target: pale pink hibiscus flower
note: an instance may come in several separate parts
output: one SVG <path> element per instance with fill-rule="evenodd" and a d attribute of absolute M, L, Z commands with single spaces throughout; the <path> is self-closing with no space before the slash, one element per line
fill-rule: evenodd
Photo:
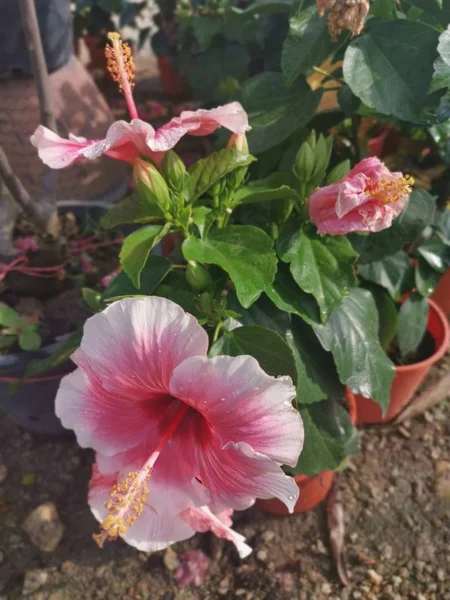
<path fill-rule="evenodd" d="M 249 129 L 247 115 L 239 103 L 235 102 L 210 110 L 185 111 L 157 130 L 147 123 L 138 118 L 138 112 L 133 99 L 132 90 L 134 75 L 134 65 L 129 46 L 121 41 L 118 33 L 110 33 L 109 38 L 112 45 L 105 48 L 109 73 L 118 84 L 125 97 L 131 119 L 130 123 L 123 120 L 117 121 L 110 126 L 104 139 L 98 140 L 89 140 L 69 134 L 69 139 L 65 139 L 43 126 L 39 126 L 31 137 L 31 142 L 38 150 L 39 157 L 48 166 L 54 169 L 64 168 L 81 159 L 95 159 L 104 154 L 114 159 L 121 160 L 132 164 L 139 155 L 150 158 L 159 166 L 166 151 L 174 147 L 185 134 L 200 136 L 211 134 L 222 126 L 237 134 L 243 134 Z"/>
<path fill-rule="evenodd" d="M 412 178 L 399 172 L 390 172 L 378 158 L 372 157 L 362 160 L 340 181 L 318 189 L 308 198 L 308 206 L 309 218 L 317 227 L 319 234 L 342 235 L 352 232 L 376 232 L 390 227 L 393 221 L 404 209 L 407 203 L 413 182 Z"/>
<path fill-rule="evenodd" d="M 99 543 L 120 535 L 129 543 L 144 551 L 158 550 L 201 531 L 209 530 L 235 543 L 242 557 L 250 551 L 243 538 L 231 529 L 231 509 L 246 509 L 258 498 L 278 497 L 292 510 L 299 495 L 295 481 L 283 473 L 281 464 L 295 466 L 303 444 L 303 429 L 300 416 L 291 404 L 296 392 L 289 377 L 269 377 L 251 356 L 207 358 L 208 336 L 196 320 L 171 301 L 156 297 L 118 301 L 86 321 L 82 343 L 72 358 L 79 368 L 63 379 L 56 400 L 56 412 L 65 427 L 74 429 L 80 446 L 95 448 L 97 459 L 89 494 L 91 509 L 101 524 Z"/>

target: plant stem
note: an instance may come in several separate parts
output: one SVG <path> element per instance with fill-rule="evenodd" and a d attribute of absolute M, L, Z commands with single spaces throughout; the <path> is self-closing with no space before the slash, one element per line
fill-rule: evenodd
<path fill-rule="evenodd" d="M 331 73 L 327 72 L 327 71 L 316 66 L 312 66 L 312 70 L 320 74 L 329 79 L 331 79 L 343 84 L 345 83 L 343 79 L 340 78 L 335 76 Z"/>
<path fill-rule="evenodd" d="M 220 331 L 223 329 L 224 325 L 223 321 L 220 321 L 216 326 L 213 336 L 213 342 L 214 344 L 217 340 L 219 336 Z"/>
<path fill-rule="evenodd" d="M 22 210 L 27 217 L 41 229 L 44 231 L 46 230 L 45 226 L 46 220 L 44 212 L 39 204 L 34 202 L 29 194 L 19 179 L 13 171 L 6 155 L 0 146 L 0 178 L 4 183 L 16 203 Z"/>
<path fill-rule="evenodd" d="M 55 132 L 57 131 L 56 122 L 52 106 L 49 79 L 36 12 L 34 0 L 18 0 L 25 36 L 30 58 L 39 101 L 41 124 Z"/>
<path fill-rule="evenodd" d="M 44 54 L 34 0 L 18 0 L 23 28 L 30 58 L 39 104 L 41 124 L 57 133 L 57 127 L 52 105 L 50 82 Z M 45 197 L 32 204 L 41 206 L 33 211 L 28 209 L 26 213 L 29 219 L 39 228 L 53 237 L 57 237 L 58 231 L 58 217 L 56 207 L 56 199 L 54 193 L 56 186 L 57 176 L 55 171 L 45 167 L 42 180 L 47 191 L 43 193 Z M 19 201 L 23 209 L 25 205 Z M 18 198 L 11 192 L 16 200 Z M 22 194 L 21 200 L 25 199 Z M 20 183 L 16 176 L 17 183 Z"/>
<path fill-rule="evenodd" d="M 358 163 L 361 159 L 361 151 L 359 139 L 359 130 L 360 118 L 358 115 L 354 115 L 351 117 L 352 127 L 352 135 L 355 152 L 355 158 Z"/>

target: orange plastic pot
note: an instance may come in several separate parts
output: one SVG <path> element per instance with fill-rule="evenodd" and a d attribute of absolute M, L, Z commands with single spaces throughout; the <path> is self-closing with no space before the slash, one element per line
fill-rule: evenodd
<path fill-rule="evenodd" d="M 436 363 L 445 353 L 448 347 L 450 335 L 448 322 L 442 311 L 433 300 L 429 299 L 429 312 L 427 330 L 435 340 L 435 353 L 425 360 L 414 364 L 397 366 L 396 373 L 392 383 L 389 406 L 384 418 L 378 404 L 369 399 L 353 393 L 347 388 L 347 398 L 354 398 L 356 410 L 356 424 L 385 423 L 395 418 L 408 403 L 428 373 L 432 365 Z"/>
<path fill-rule="evenodd" d="M 163 92 L 170 97 L 175 97 L 183 95 L 184 89 L 179 71 L 175 68 L 170 60 L 167 56 L 163 56 L 157 58 L 158 62 L 159 76 Z"/>
<path fill-rule="evenodd" d="M 299 498 L 294 508 L 294 513 L 303 513 L 313 508 L 325 499 L 332 485 L 334 478 L 334 471 L 323 471 L 315 476 L 309 477 L 305 475 L 299 475 L 294 477 L 300 491 Z M 290 514 L 286 506 L 280 500 L 273 498 L 274 499 L 262 500 L 258 499 L 256 502 L 256 507 L 263 512 L 278 515 L 286 515 Z"/>
<path fill-rule="evenodd" d="M 431 297 L 434 302 L 438 305 L 447 316 L 450 315 L 450 269 L 449 267 L 441 278 L 434 292 Z"/>

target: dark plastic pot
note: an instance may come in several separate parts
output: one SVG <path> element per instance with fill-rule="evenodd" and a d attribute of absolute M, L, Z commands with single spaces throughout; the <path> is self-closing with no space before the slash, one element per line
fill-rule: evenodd
<path fill-rule="evenodd" d="M 391 389 L 389 406 L 384 418 L 378 404 L 371 400 L 353 393 L 347 389 L 347 396 L 350 401 L 354 398 L 356 409 L 356 424 L 384 423 L 393 419 L 405 408 L 433 365 L 444 355 L 448 348 L 450 335 L 448 322 L 442 310 L 429 298 L 429 311 L 427 331 L 435 340 L 435 352 L 425 360 L 414 364 L 397 366 Z"/>
<path fill-rule="evenodd" d="M 15 383 L 23 377 L 30 362 L 34 359 L 43 359 L 54 353 L 60 346 L 62 342 L 55 342 L 36 351 L 20 352 L 16 354 L 0 355 L 0 409 L 10 417 L 16 424 L 30 432 L 37 434 L 53 436 L 60 436 L 68 433 L 56 416 L 54 410 L 54 403 L 57 391 L 62 377 L 75 369 L 75 365 L 69 360 L 53 370 L 42 375 L 28 380 L 12 394 L 9 390 L 11 384 Z M 71 211 L 82 221 L 88 214 L 91 219 L 99 220 L 108 205 L 98 202 L 85 203 L 77 201 L 65 201 L 58 204 L 61 212 Z"/>
<path fill-rule="evenodd" d="M 40 377 L 30 379 L 14 393 L 10 393 L 9 389 L 11 384 L 15 383 L 23 377 L 31 360 L 46 358 L 58 349 L 61 343 L 54 343 L 36 351 L 19 353 L 0 357 L 0 409 L 5 413 L 19 426 L 33 433 L 48 435 L 61 435 L 66 431 L 62 426 L 54 411 L 54 401 L 62 377 L 73 370 L 75 366 L 72 362 L 68 361 L 54 370 Z"/>
<path fill-rule="evenodd" d="M 72 18 L 70 4 L 70 0 L 35 0 L 36 9 L 41 35 L 46 62 L 49 72 L 54 71 L 67 63 L 73 52 Z M 18 0 L 0 0 L 0 38 L 1 42 L 0 59 L 0 77 L 8 77 L 18 74 L 32 76 L 32 71 L 20 16 Z"/>
<path fill-rule="evenodd" d="M 332 485 L 334 478 L 334 471 L 323 471 L 315 476 L 298 475 L 294 477 L 300 492 L 298 500 L 294 508 L 294 513 L 303 513 L 313 508 L 325 499 Z M 278 515 L 288 515 L 290 514 L 286 506 L 280 500 L 273 498 L 274 499 L 262 500 L 258 499 L 256 503 L 256 507 L 263 512 Z"/>

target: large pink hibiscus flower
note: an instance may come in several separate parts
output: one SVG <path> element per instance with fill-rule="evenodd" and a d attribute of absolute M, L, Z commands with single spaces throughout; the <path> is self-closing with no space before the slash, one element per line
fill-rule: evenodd
<path fill-rule="evenodd" d="M 131 119 L 129 123 L 123 120 L 117 121 L 110 126 L 104 139 L 98 140 L 89 140 L 71 135 L 65 139 L 43 126 L 39 126 L 31 137 L 31 142 L 38 150 L 39 156 L 44 163 L 54 169 L 64 168 L 81 159 L 95 159 L 104 154 L 112 158 L 131 163 L 140 155 L 150 158 L 159 166 L 166 151 L 174 147 L 185 134 L 197 136 L 209 135 L 222 126 L 237 134 L 243 134 L 249 129 L 247 115 L 239 103 L 235 102 L 210 110 L 184 111 L 156 131 L 151 125 L 139 119 L 132 93 L 134 74 L 134 66 L 129 46 L 121 41 L 118 33 L 110 33 L 109 37 L 111 44 L 106 50 L 109 72 L 125 96 Z"/>
<path fill-rule="evenodd" d="M 290 379 L 269 377 L 259 366 L 255 359 L 248 356 L 207 358 L 208 336 L 196 320 L 171 301 L 156 297 L 140 299 L 123 299 L 87 321 L 81 345 L 72 358 L 79 368 L 63 379 L 56 400 L 56 411 L 65 427 L 74 429 L 81 446 L 94 448 L 98 455 L 89 495 L 92 510 L 101 523 L 100 542 L 120 535 L 131 544 L 145 551 L 161 549 L 198 531 L 210 530 L 233 541 L 244 556 L 248 548 L 241 537 L 230 529 L 230 509 L 246 509 L 258 498 L 278 497 L 292 510 L 298 495 L 298 488 L 292 479 L 284 474 L 279 465 L 295 466 L 303 444 L 303 429 L 300 416 L 292 406 L 295 390 Z"/>
<path fill-rule="evenodd" d="M 393 219 L 399 216 L 406 206 L 413 182 L 412 178 L 403 175 L 399 172 L 391 172 L 377 157 L 370 157 L 362 160 L 341 180 L 316 190 L 308 199 L 308 210 L 310 220 L 317 226 L 319 234 L 342 235 L 352 232 L 377 232 L 391 226 Z"/>

